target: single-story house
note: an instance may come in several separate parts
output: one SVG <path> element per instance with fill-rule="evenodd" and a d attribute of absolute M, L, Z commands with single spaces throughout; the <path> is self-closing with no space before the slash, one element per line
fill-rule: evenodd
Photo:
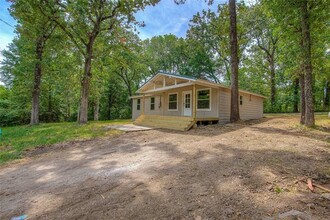
<path fill-rule="evenodd" d="M 141 87 L 137 91 L 138 95 L 132 97 L 132 117 L 134 124 L 162 128 L 166 128 L 178 130 L 188 130 L 197 123 L 213 122 L 220 123 L 229 122 L 230 116 L 230 102 L 231 92 L 229 87 L 202 79 L 198 79 L 193 77 L 166 73 L 158 73 L 149 80 Z M 258 94 L 242 90 L 239 90 L 239 108 L 241 120 L 258 119 L 263 117 L 263 101 L 266 97 Z"/>

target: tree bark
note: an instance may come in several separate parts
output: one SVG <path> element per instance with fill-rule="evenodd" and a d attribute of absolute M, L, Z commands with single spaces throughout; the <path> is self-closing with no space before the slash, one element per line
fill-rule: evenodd
<path fill-rule="evenodd" d="M 293 83 L 293 88 L 294 92 L 293 90 L 294 95 L 293 106 L 293 111 L 294 113 L 298 113 L 299 111 L 298 107 L 299 103 L 299 79 L 298 77 L 296 78 L 295 79 Z"/>
<path fill-rule="evenodd" d="M 275 65 L 273 57 L 271 57 L 270 59 L 269 57 L 270 67 L 270 77 L 271 93 L 271 109 L 274 113 L 275 110 L 276 104 L 276 89 L 275 72 Z"/>
<path fill-rule="evenodd" d="M 309 127 L 311 127 L 315 125 L 314 111 L 313 94 L 313 77 L 312 73 L 311 50 L 311 41 L 310 32 L 309 19 L 308 6 L 308 2 L 309 1 L 305 0 L 302 2 L 301 9 L 301 13 L 302 17 L 301 21 L 302 31 L 303 55 L 305 79 L 305 125 Z"/>
<path fill-rule="evenodd" d="M 229 0 L 230 25 L 230 38 L 231 60 L 231 103 L 230 122 L 235 122 L 239 120 L 240 120 L 239 111 L 239 101 L 238 74 L 238 46 L 237 37 L 236 16 L 236 1 L 234 0 Z"/>
<path fill-rule="evenodd" d="M 301 93 L 301 100 L 300 98 L 301 104 L 301 108 L 300 112 L 301 110 L 300 124 L 305 124 L 305 105 L 306 107 L 305 100 L 305 79 L 303 71 L 300 75 L 299 81 Z"/>
<path fill-rule="evenodd" d="M 329 110 L 330 102 L 330 85 L 329 81 L 327 81 L 325 82 L 324 95 L 323 110 L 325 111 L 329 111 L 330 109 Z"/>
<path fill-rule="evenodd" d="M 98 121 L 99 119 L 99 100 L 98 97 L 94 103 L 94 121 Z"/>
<path fill-rule="evenodd" d="M 90 81 L 90 77 L 89 75 L 85 75 L 82 80 L 81 83 L 81 97 L 80 102 L 79 119 L 79 123 L 82 124 L 87 123 L 88 119 L 88 103 L 89 91 Z M 90 64 L 87 63 L 90 61 L 85 61 L 85 65 L 86 65 L 85 69 L 86 69 L 90 68 Z M 87 71 L 89 70 L 84 70 Z"/>
<path fill-rule="evenodd" d="M 109 92 L 108 99 L 108 104 L 107 115 L 107 119 L 110 120 L 111 120 L 111 116 L 112 112 L 111 113 L 112 101 L 112 96 L 111 92 Z"/>
<path fill-rule="evenodd" d="M 44 45 L 44 41 L 43 36 L 42 36 L 37 39 L 36 46 L 36 55 L 37 61 L 35 65 L 34 81 L 32 93 L 32 102 L 31 117 L 30 124 L 32 125 L 39 124 L 39 106 L 40 92 L 40 88 L 42 73 L 42 64 L 41 64 L 43 56 Z"/>
<path fill-rule="evenodd" d="M 108 102 L 107 117 L 108 120 L 111 120 L 112 118 L 112 114 L 111 110 L 113 102 L 113 98 L 112 87 L 111 82 L 109 82 L 109 87 Z"/>
<path fill-rule="evenodd" d="M 67 104 L 67 114 L 66 118 L 67 116 L 66 121 L 69 121 L 71 117 L 71 106 L 69 101 Z"/>
<path fill-rule="evenodd" d="M 93 48 L 95 37 L 96 36 L 91 36 L 88 43 L 86 47 L 86 54 L 84 66 L 84 73 L 83 77 L 81 81 L 81 94 L 80 103 L 79 118 L 78 123 L 82 124 L 87 123 L 88 119 L 88 100 L 89 96 L 90 80 L 92 75 L 91 73 L 91 69 L 93 52 Z"/>
<path fill-rule="evenodd" d="M 53 112 L 52 99 L 52 95 L 51 86 L 49 86 L 48 97 L 48 122 L 52 122 L 54 120 L 52 110 Z"/>

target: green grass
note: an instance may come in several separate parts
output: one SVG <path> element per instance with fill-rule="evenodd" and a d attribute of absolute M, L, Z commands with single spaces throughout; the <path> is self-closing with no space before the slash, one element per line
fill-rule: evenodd
<path fill-rule="evenodd" d="M 277 117 L 294 116 L 292 117 L 300 116 L 300 113 L 264 113 L 263 115 L 268 118 Z M 315 117 L 322 116 L 327 117 L 328 113 L 329 112 L 315 112 Z"/>
<path fill-rule="evenodd" d="M 80 125 L 75 122 L 53 123 L 48 123 L 32 126 L 27 125 L 21 126 L 6 127 L 2 128 L 3 133 L 0 139 L 0 164 L 21 157 L 23 151 L 27 149 L 32 149 L 39 146 L 46 146 L 62 142 L 77 140 L 84 140 L 109 135 L 120 133 L 119 131 L 104 128 L 109 125 L 129 123 L 131 120 L 114 120 L 112 121 L 108 121 L 90 122 L 85 125 Z"/>
<path fill-rule="evenodd" d="M 316 126 L 321 126 L 330 128 L 330 119 L 327 114 L 315 114 L 315 122 Z"/>
<path fill-rule="evenodd" d="M 323 127 L 330 128 L 330 119 L 327 112 L 318 112 L 316 113 L 315 114 L 315 128 Z M 267 118 L 282 117 L 296 117 L 298 120 L 300 116 L 300 113 L 266 113 L 263 115 Z"/>
<path fill-rule="evenodd" d="M 283 192 L 283 189 L 281 187 L 277 186 L 276 186 L 274 190 L 275 193 L 278 194 Z"/>

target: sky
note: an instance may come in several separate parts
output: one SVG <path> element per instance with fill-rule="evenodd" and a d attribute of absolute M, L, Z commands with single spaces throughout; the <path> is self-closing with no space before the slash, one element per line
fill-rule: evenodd
<path fill-rule="evenodd" d="M 178 5 L 174 3 L 174 0 L 161 0 L 155 7 L 149 6 L 143 11 L 138 12 L 136 15 L 136 19 L 139 21 L 143 21 L 147 25 L 144 27 L 138 28 L 140 38 L 143 39 L 150 38 L 154 36 L 169 34 L 173 34 L 179 37 L 185 37 L 186 32 L 188 28 L 189 20 L 191 20 L 194 14 L 201 11 L 205 9 L 211 8 L 211 10 L 215 10 L 217 4 L 226 2 L 226 0 L 215 0 L 215 2 L 212 6 L 208 6 L 204 0 L 186 0 L 185 4 Z M 14 29 L 8 25 L 3 22 L 6 22 L 12 26 L 15 26 L 16 22 L 10 15 L 7 8 L 11 5 L 5 0 L 0 0 L 0 51 L 6 48 L 8 44 L 12 41 L 15 36 Z M 3 58 L 0 53 L 0 62 Z"/>
<path fill-rule="evenodd" d="M 11 42 L 15 35 L 13 27 L 11 27 L 3 22 L 4 21 L 10 24 L 11 26 L 15 26 L 16 22 L 15 21 L 10 15 L 8 11 L 8 8 L 10 4 L 5 0 L 0 0 L 0 45 L 0 50 L 1 50 L 5 49 L 10 42 Z M 0 52 L 0 61 L 3 58 Z"/>
<path fill-rule="evenodd" d="M 196 13 L 209 8 L 215 12 L 218 3 L 228 2 L 225 0 L 216 0 L 214 5 L 210 6 L 203 0 L 186 0 L 185 4 L 178 5 L 174 3 L 174 0 L 161 0 L 155 7 L 149 6 L 143 11 L 138 12 L 136 15 L 137 21 L 144 21 L 146 25 L 145 27 L 139 29 L 140 33 L 139 35 L 141 39 L 151 38 L 153 36 L 169 34 L 171 33 L 179 37 L 185 37 L 189 22 Z"/>

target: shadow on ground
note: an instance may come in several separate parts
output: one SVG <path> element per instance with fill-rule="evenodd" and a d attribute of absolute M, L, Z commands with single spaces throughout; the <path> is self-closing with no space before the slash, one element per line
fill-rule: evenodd
<path fill-rule="evenodd" d="M 329 184 L 330 168 L 330 153 L 327 143 L 308 136 L 296 135 L 282 126 L 280 119 L 265 119 L 259 122 L 218 129 L 215 125 L 204 130 L 198 129 L 185 133 L 162 130 L 128 133 L 112 139 L 100 139 L 73 144 L 74 146 L 57 150 L 19 163 L 6 165 L 0 169 L 1 183 L 0 182 L 1 220 L 25 213 L 34 219 L 192 219 L 196 218 L 209 219 L 260 219 L 266 216 L 274 216 L 276 212 L 282 212 L 295 209 L 308 213 L 315 219 L 326 219 L 330 214 L 330 201 L 321 198 L 317 193 L 313 194 L 306 190 L 306 186 L 295 181 L 303 176 L 309 176 L 325 184 Z"/>

